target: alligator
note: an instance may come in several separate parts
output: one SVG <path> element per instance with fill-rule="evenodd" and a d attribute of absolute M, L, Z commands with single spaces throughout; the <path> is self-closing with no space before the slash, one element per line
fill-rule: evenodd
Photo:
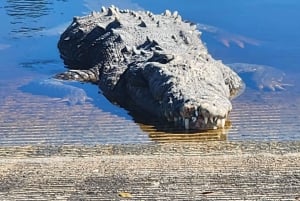
<path fill-rule="evenodd" d="M 141 114 L 152 116 L 160 120 L 171 123 L 186 130 L 203 130 L 223 128 L 232 108 L 231 100 L 243 92 L 245 85 L 239 75 L 228 66 L 213 58 L 200 38 L 201 32 L 197 29 L 197 25 L 183 20 L 177 11 L 173 12 L 167 10 L 163 13 L 158 15 L 145 11 L 122 10 L 114 6 L 106 8 L 102 7 L 100 12 L 93 11 L 90 15 L 79 17 L 74 17 L 72 22 L 60 37 L 58 44 L 60 55 L 69 71 L 57 74 L 54 78 L 66 80 L 75 80 L 83 82 L 90 82 L 98 85 L 105 97 L 113 103 L 132 111 L 137 111 Z"/>

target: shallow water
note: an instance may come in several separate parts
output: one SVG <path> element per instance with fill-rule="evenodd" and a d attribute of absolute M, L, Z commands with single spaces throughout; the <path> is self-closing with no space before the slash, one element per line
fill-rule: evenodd
<path fill-rule="evenodd" d="M 49 1 L 45 0 L 34 1 L 24 0 L 8 0 L 0 2 L 0 14 L 2 27 L 0 42 L 0 145 L 39 144 L 60 144 L 139 143 L 179 141 L 233 140 L 300 140 L 300 102 L 299 63 L 300 41 L 299 36 L 300 26 L 295 19 L 299 19 L 300 3 L 296 0 L 285 1 L 273 0 L 236 1 L 226 0 L 221 2 L 217 0 L 189 1 L 189 4 L 174 0 L 171 5 L 165 1 L 153 4 L 148 1 L 112 0 L 106 1 L 86 0 L 79 2 L 64 0 Z M 99 94 L 97 86 L 72 82 L 57 90 L 55 83 L 34 87 L 41 80 L 45 80 L 57 73 L 65 70 L 56 46 L 60 34 L 71 21 L 73 16 L 83 15 L 92 11 L 111 4 L 124 8 L 150 10 L 155 13 L 160 13 L 167 9 L 179 11 L 183 18 L 196 23 L 203 33 L 202 38 L 213 56 L 227 63 L 252 63 L 272 66 L 286 72 L 286 82 L 294 85 L 285 91 L 273 92 L 261 92 L 250 87 L 246 89 L 245 93 L 233 101 L 233 110 L 230 117 L 231 121 L 224 130 L 189 134 L 172 131 L 165 126 L 158 131 L 152 126 L 139 123 L 130 116 L 127 111 L 112 104 Z M 85 97 L 84 101 L 69 102 L 65 100 L 69 93 L 78 93 Z M 62 91 L 56 94 L 52 90 Z"/>

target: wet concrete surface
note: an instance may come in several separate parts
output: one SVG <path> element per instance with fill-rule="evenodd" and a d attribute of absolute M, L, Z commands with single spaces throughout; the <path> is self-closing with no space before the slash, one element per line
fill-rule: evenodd
<path fill-rule="evenodd" d="M 0 147 L 0 200 L 6 200 L 300 200 L 300 146 L 299 142 L 268 143 L 258 142 L 238 142 L 234 143 L 224 142 L 208 142 L 204 143 L 176 143 L 145 145 L 109 145 L 87 146 L 38 146 L 16 147 Z"/>

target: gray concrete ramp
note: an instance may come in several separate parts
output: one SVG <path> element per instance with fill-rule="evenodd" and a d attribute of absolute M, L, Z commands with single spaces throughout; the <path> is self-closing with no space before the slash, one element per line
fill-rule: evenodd
<path fill-rule="evenodd" d="M 110 145 L 88 146 L 38 146 L 16 147 L 0 147 L 0 200 L 300 200 L 300 142 L 265 143 L 261 142 L 250 143 L 209 142 L 211 143 L 189 143 L 141 145 Z"/>

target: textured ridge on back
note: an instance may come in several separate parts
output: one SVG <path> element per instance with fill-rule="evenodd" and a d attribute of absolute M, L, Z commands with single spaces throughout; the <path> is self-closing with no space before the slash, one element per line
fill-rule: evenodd
<path fill-rule="evenodd" d="M 193 127 L 201 129 L 223 127 L 228 113 L 232 107 L 229 100 L 242 88 L 243 84 L 239 76 L 221 62 L 213 59 L 200 39 L 200 33 L 194 24 L 183 21 L 180 15 L 176 11 L 172 13 L 168 10 L 159 15 L 146 11 L 120 10 L 112 5 L 107 9 L 103 7 L 100 12 L 93 12 L 89 15 L 82 17 L 74 17 L 73 22 L 62 35 L 58 44 L 61 55 L 65 63 L 71 70 L 57 76 L 58 78 L 91 81 L 98 84 L 104 95 L 112 101 L 126 107 L 133 106 L 159 117 L 163 117 L 169 121 L 180 122 L 188 129 Z"/>

